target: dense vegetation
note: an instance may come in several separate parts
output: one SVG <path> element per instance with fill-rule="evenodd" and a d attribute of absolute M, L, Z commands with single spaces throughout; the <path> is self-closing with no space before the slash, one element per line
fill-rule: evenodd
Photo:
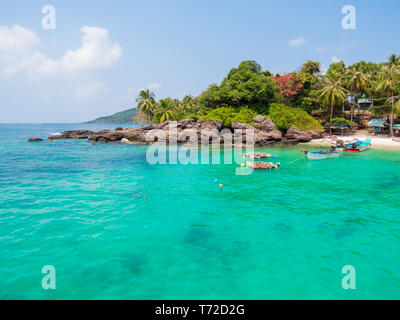
<path fill-rule="evenodd" d="M 284 131 L 289 129 L 293 125 L 302 130 L 306 131 L 318 129 L 322 129 L 321 125 L 315 118 L 310 115 L 304 110 L 297 108 L 289 107 L 282 103 L 273 103 L 270 107 L 268 116 L 275 124 L 278 129 Z"/>
<path fill-rule="evenodd" d="M 147 90 L 141 91 L 137 99 L 139 114 L 149 122 L 162 122 L 168 120 L 180 120 L 191 117 L 203 120 L 218 120 L 228 127 L 235 121 L 246 123 L 250 123 L 255 114 L 262 114 L 271 118 L 280 130 L 286 130 L 293 124 L 303 130 L 310 130 L 321 128 L 321 124 L 329 128 L 335 124 L 354 125 L 363 125 L 363 118 L 360 114 L 359 102 L 360 98 L 367 98 L 373 101 L 372 115 L 390 117 L 391 126 L 395 116 L 400 116 L 400 56 L 392 55 L 387 62 L 377 63 L 361 61 L 347 67 L 343 61 L 331 64 L 326 74 L 322 75 L 319 61 L 308 61 L 298 70 L 285 74 L 272 74 L 254 61 L 244 61 L 236 68 L 232 69 L 220 84 L 212 84 L 197 97 L 185 96 L 182 100 L 167 98 L 156 101 L 154 94 Z"/>

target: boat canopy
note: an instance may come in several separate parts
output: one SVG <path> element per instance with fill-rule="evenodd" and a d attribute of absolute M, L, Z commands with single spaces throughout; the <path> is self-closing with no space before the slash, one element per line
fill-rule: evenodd
<path fill-rule="evenodd" d="M 400 124 L 395 124 L 394 126 L 393 124 L 393 129 L 399 130 L 400 128 Z"/>
<path fill-rule="evenodd" d="M 382 128 L 389 125 L 390 124 L 386 121 L 388 120 L 382 119 L 372 119 L 372 120 L 368 122 L 368 126 L 371 127 L 378 127 Z"/>

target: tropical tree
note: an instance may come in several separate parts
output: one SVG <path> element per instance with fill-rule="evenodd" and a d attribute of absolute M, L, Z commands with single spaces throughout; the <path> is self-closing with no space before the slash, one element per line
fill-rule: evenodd
<path fill-rule="evenodd" d="M 263 72 L 260 65 L 254 61 L 243 61 L 237 68 L 233 68 L 223 80 L 220 85 L 213 84 L 199 96 L 199 100 L 200 104 L 209 108 L 216 108 L 224 106 L 230 106 L 239 109 L 244 107 L 248 107 L 260 113 L 267 113 L 270 103 L 280 100 L 279 92 L 277 86 L 273 83 L 272 79 Z"/>
<path fill-rule="evenodd" d="M 378 76 L 378 82 L 376 90 L 384 93 L 386 97 L 390 100 L 392 106 L 391 110 L 390 127 L 390 131 L 393 135 L 393 122 L 395 110 L 395 105 L 396 95 L 399 91 L 400 69 L 396 64 L 389 63 L 389 65 L 385 65 L 382 69 Z"/>
<path fill-rule="evenodd" d="M 149 125 L 151 122 L 152 117 L 154 114 L 155 107 L 154 109 L 155 101 L 155 95 L 154 93 L 149 91 L 149 89 L 144 89 L 146 90 L 141 90 L 136 100 L 138 109 L 141 115 L 145 114 Z"/>
<path fill-rule="evenodd" d="M 313 75 L 321 72 L 321 67 L 320 63 L 316 61 L 308 60 L 302 65 L 301 72 L 304 72 Z"/>
<path fill-rule="evenodd" d="M 344 87 L 343 82 L 343 78 L 333 72 L 323 77 L 322 82 L 323 80 L 323 88 L 319 92 L 320 97 L 323 103 L 327 104 L 330 108 L 330 116 L 329 120 L 330 134 L 331 132 L 331 125 L 333 116 L 334 106 L 338 105 L 343 102 L 344 102 L 347 96 L 348 91 Z"/>
<path fill-rule="evenodd" d="M 393 111 L 392 111 L 396 116 L 400 116 L 400 100 L 398 100 L 394 106 L 393 110 L 392 108 Z"/>
<path fill-rule="evenodd" d="M 395 55 L 397 54 L 394 54 L 390 55 L 388 59 L 389 61 L 388 60 L 389 65 L 399 65 L 400 63 L 400 55 L 398 56 Z"/>
<path fill-rule="evenodd" d="M 301 80 L 295 73 L 289 73 L 281 76 L 276 76 L 271 78 L 277 86 L 281 95 L 283 101 L 287 103 L 289 103 L 290 99 L 298 95 L 304 86 L 301 83 L 302 78 Z"/>
<path fill-rule="evenodd" d="M 188 113 L 195 113 L 199 108 L 198 101 L 190 95 L 186 95 L 182 100 L 183 109 Z"/>
<path fill-rule="evenodd" d="M 175 115 L 173 102 L 171 98 L 167 98 L 165 99 L 161 99 L 158 103 L 158 107 L 155 112 L 155 116 L 160 123 L 161 123 L 168 120 L 173 120 L 175 119 Z"/>
<path fill-rule="evenodd" d="M 359 64 L 355 64 L 347 69 L 346 75 L 348 80 L 347 85 L 348 83 L 348 88 L 350 92 L 354 98 L 358 98 L 361 94 L 365 93 L 367 87 L 370 82 L 370 80 L 369 76 L 362 71 L 360 66 Z M 352 103 L 351 110 L 351 120 L 349 121 L 353 121 L 354 111 L 354 106 Z"/>

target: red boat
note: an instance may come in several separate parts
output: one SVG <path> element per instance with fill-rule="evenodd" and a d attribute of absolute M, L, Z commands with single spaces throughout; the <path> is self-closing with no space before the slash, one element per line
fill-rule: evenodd
<path fill-rule="evenodd" d="M 360 151 L 361 150 L 356 148 L 354 149 L 346 149 L 346 153 L 347 152 L 359 153 Z"/>

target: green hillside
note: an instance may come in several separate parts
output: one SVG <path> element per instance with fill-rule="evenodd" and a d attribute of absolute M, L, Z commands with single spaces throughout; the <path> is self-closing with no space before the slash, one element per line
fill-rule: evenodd
<path fill-rule="evenodd" d="M 90 123 L 128 123 L 133 122 L 133 118 L 136 117 L 137 113 L 137 109 L 136 108 L 132 108 L 127 110 L 115 113 L 115 114 L 108 116 L 101 117 L 94 120 L 87 122 Z"/>

